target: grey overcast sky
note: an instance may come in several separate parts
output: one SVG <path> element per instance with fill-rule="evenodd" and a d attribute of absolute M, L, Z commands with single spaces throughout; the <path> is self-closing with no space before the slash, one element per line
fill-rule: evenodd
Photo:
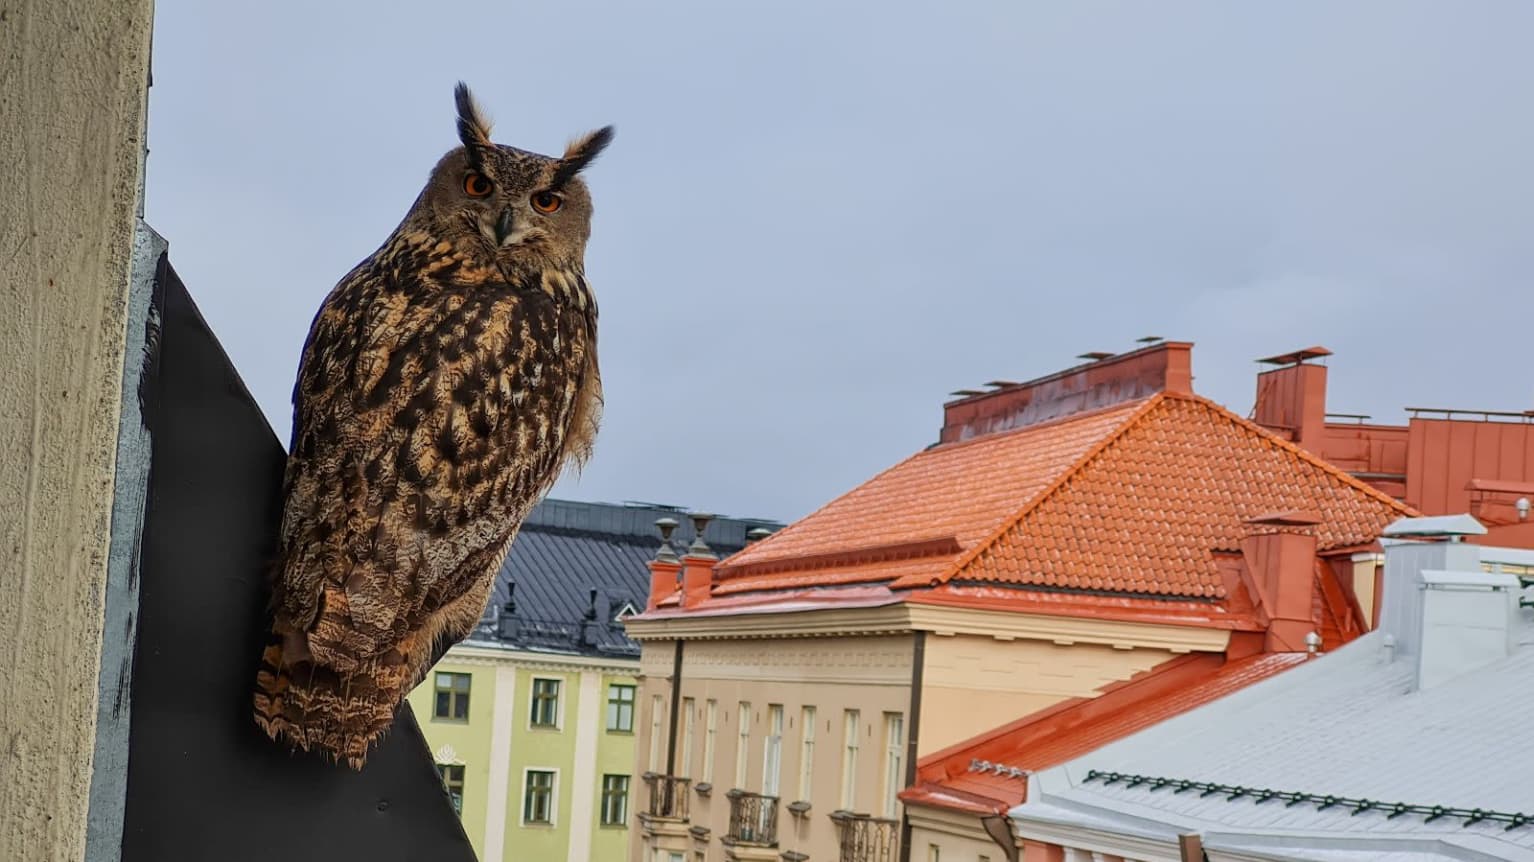
<path fill-rule="evenodd" d="M 593 463 L 554 491 L 571 499 L 656 501 L 744 516 L 795 519 L 935 439 L 947 391 L 1000 377 L 1020 380 L 1066 367 L 1084 350 L 1125 350 L 1144 334 L 1195 341 L 1196 389 L 1244 414 L 1251 407 L 1255 358 L 1317 343 L 1333 349 L 1330 408 L 1400 421 L 1406 404 L 1520 410 L 1534 407 L 1534 170 L 1534 2 L 1086 2 L 527 2 L 419 4 L 157 2 L 147 217 L 170 240 L 172 259 L 285 444 L 297 357 L 314 310 L 336 280 L 387 237 L 454 136 L 450 88 L 464 78 L 495 118 L 497 141 L 553 153 L 573 134 L 614 122 L 618 138 L 590 174 L 597 210 L 587 266 L 600 302 L 607 417 Z"/>

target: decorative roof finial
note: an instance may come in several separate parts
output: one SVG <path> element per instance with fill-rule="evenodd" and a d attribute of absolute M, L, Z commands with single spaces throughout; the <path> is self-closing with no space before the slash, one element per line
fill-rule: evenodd
<path fill-rule="evenodd" d="M 715 556 L 710 548 L 704 540 L 704 533 L 707 526 L 714 516 L 706 513 L 692 513 L 690 517 L 694 526 L 695 536 L 688 549 L 688 555 L 711 557 Z"/>
<path fill-rule="evenodd" d="M 679 524 L 675 518 L 663 517 L 654 522 L 661 534 L 662 542 L 655 556 L 656 561 L 671 563 L 679 562 L 679 558 L 675 550 L 671 545 L 671 536 Z"/>

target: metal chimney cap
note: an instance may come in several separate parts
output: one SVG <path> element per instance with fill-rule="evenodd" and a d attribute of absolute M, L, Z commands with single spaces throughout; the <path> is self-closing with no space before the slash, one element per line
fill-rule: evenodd
<path fill-rule="evenodd" d="M 773 531 L 764 527 L 757 527 L 750 530 L 746 533 L 746 538 L 748 543 L 758 541 L 772 535 Z"/>
<path fill-rule="evenodd" d="M 1487 528 L 1469 514 L 1459 514 L 1412 518 L 1402 518 L 1388 525 L 1382 532 L 1382 537 L 1393 538 L 1455 538 L 1465 536 L 1486 535 Z"/>

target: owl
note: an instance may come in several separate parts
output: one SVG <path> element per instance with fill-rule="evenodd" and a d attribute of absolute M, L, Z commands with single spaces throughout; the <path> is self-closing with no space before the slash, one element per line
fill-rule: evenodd
<path fill-rule="evenodd" d="M 593 447 L 603 400 L 597 349 L 597 306 L 583 271 L 593 203 L 581 173 L 613 139 L 612 126 L 578 137 L 557 159 L 491 142 L 489 122 L 461 82 L 455 92 L 459 146 L 443 156 L 397 229 L 328 293 L 310 327 L 293 395 L 295 415 L 284 480 L 284 504 L 271 583 L 270 629 L 255 682 L 253 710 L 257 725 L 274 740 L 361 769 L 372 743 L 389 727 L 401 701 L 447 647 L 469 635 L 484 611 L 498 570 L 524 518 L 569 462 L 583 463 Z"/>

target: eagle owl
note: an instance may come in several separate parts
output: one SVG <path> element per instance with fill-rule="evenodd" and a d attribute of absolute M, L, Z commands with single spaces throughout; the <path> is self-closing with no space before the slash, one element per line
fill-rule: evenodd
<path fill-rule="evenodd" d="M 271 630 L 256 679 L 253 717 L 266 734 L 295 748 L 319 751 L 360 770 L 372 742 L 389 726 L 400 703 L 447 647 L 471 633 L 486 605 L 498 570 L 522 521 L 569 461 L 582 462 L 591 450 L 603 401 L 596 349 L 597 307 L 583 272 L 593 204 L 580 174 L 612 140 L 611 126 L 576 139 L 558 159 L 497 144 L 469 89 L 460 82 L 455 92 L 459 146 L 443 156 L 403 220 L 381 247 L 345 276 L 325 299 L 311 325 L 294 390 L 294 425 L 284 479 L 285 500 L 272 579 Z"/>

